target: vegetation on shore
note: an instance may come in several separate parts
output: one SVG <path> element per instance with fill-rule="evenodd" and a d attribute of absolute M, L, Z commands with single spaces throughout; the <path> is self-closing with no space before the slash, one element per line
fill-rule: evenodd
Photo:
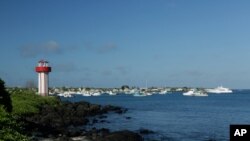
<path fill-rule="evenodd" d="M 0 79 L 0 132 L 0 141 L 27 141 L 31 139 L 22 131 L 24 124 L 19 119 L 23 116 L 25 116 L 39 112 L 39 107 L 44 104 L 54 105 L 58 105 L 60 103 L 59 100 L 54 97 L 42 97 L 38 95 L 35 94 L 35 92 L 27 89 L 18 89 L 11 91 L 7 91 L 4 84 L 4 81 Z"/>
<path fill-rule="evenodd" d="M 83 101 L 73 103 L 69 102 L 62 102 L 56 97 L 43 97 L 35 94 L 35 91 L 28 89 L 23 89 L 17 88 L 5 90 L 4 81 L 0 80 L 0 127 L 0 141 L 26 141 L 44 139 L 48 138 L 54 140 L 70 140 L 74 137 L 83 137 L 90 141 L 142 141 L 143 139 L 141 135 L 137 133 L 131 131 L 123 130 L 125 131 L 110 132 L 109 129 L 100 129 L 93 128 L 89 130 L 80 128 L 85 125 L 93 125 L 98 122 L 105 122 L 104 118 L 107 116 L 103 115 L 109 112 L 113 112 L 119 114 L 125 113 L 127 109 L 110 105 L 100 106 L 102 105 L 93 104 Z M 94 117 L 93 119 L 89 119 L 89 117 Z"/>

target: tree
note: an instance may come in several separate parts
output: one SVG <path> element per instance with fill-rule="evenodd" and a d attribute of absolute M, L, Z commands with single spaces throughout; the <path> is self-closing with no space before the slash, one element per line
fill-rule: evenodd
<path fill-rule="evenodd" d="M 0 105 L 3 105 L 5 110 L 8 112 L 11 112 L 12 110 L 12 104 L 10 96 L 10 94 L 6 91 L 4 83 L 5 85 L 5 82 L 0 78 Z"/>
<path fill-rule="evenodd" d="M 90 91 L 92 89 L 88 87 L 87 88 L 86 86 L 85 91 Z"/>
<path fill-rule="evenodd" d="M 129 89 L 129 86 L 128 85 L 125 85 L 121 86 L 121 88 L 122 90 Z"/>

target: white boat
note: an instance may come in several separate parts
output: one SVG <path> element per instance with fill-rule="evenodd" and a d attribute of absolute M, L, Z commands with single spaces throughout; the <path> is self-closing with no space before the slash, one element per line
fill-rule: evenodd
<path fill-rule="evenodd" d="M 153 93 L 148 91 L 143 91 L 145 92 L 140 92 L 147 96 L 149 96 L 153 95 Z"/>
<path fill-rule="evenodd" d="M 106 93 L 109 95 L 115 95 L 118 94 L 112 91 L 107 91 Z"/>
<path fill-rule="evenodd" d="M 61 96 L 64 96 L 64 94 L 62 93 L 60 93 L 56 95 L 63 97 Z"/>
<path fill-rule="evenodd" d="M 81 91 L 82 96 L 88 96 L 86 97 L 91 96 L 90 92 L 88 91 Z"/>
<path fill-rule="evenodd" d="M 91 96 L 100 96 L 102 94 L 99 92 L 95 92 L 91 93 Z"/>
<path fill-rule="evenodd" d="M 220 86 L 219 87 L 211 89 L 206 89 L 206 92 L 209 93 L 218 93 L 216 94 L 225 93 L 232 93 L 233 91 L 228 88 L 227 88 Z"/>
<path fill-rule="evenodd" d="M 158 93 L 161 94 L 167 94 L 168 92 L 168 90 L 162 90 Z"/>
<path fill-rule="evenodd" d="M 86 96 L 87 97 L 92 95 L 89 93 L 82 93 L 82 96 Z"/>
<path fill-rule="evenodd" d="M 72 94 L 74 93 L 67 91 L 66 90 L 63 94 L 63 97 L 72 97 Z"/>
<path fill-rule="evenodd" d="M 83 94 L 79 91 L 75 92 L 76 95 L 81 95 Z"/>
<path fill-rule="evenodd" d="M 148 96 L 142 93 L 137 92 L 139 93 L 134 93 L 133 96 L 138 97 L 139 97 Z"/>
<path fill-rule="evenodd" d="M 208 95 L 205 91 L 190 89 L 192 90 L 190 90 L 187 92 L 183 93 L 184 96 L 208 96 Z"/>
<path fill-rule="evenodd" d="M 183 93 L 184 96 L 192 96 L 194 92 L 194 90 L 192 89 L 188 91 Z"/>

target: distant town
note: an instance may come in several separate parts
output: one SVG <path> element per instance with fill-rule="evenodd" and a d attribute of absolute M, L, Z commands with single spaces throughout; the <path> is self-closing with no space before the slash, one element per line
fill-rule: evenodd
<path fill-rule="evenodd" d="M 108 95 L 115 95 L 124 94 L 136 96 L 148 96 L 156 94 L 161 94 L 161 95 L 174 93 L 177 92 L 183 93 L 192 90 L 197 90 L 207 92 L 211 89 L 204 88 L 200 88 L 182 87 L 150 87 L 146 88 L 132 87 L 127 86 L 129 85 L 124 85 L 119 88 L 103 88 L 83 87 L 64 87 L 66 86 L 61 87 L 57 87 L 49 88 L 49 95 L 60 96 L 67 97 L 71 97 L 75 95 L 89 96 L 93 96 Z M 21 91 L 25 89 L 29 89 L 36 92 L 38 91 L 38 89 L 34 87 L 32 88 L 30 88 L 10 87 L 6 89 L 13 93 Z"/>

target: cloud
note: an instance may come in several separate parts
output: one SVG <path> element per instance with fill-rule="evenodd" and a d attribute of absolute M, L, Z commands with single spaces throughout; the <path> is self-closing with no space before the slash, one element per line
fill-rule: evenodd
<path fill-rule="evenodd" d="M 85 43 L 84 48 L 89 51 L 100 54 L 103 54 L 108 53 L 114 51 L 118 49 L 118 46 L 116 44 L 112 43 L 107 43 L 103 45 L 99 46 L 92 45 L 94 44 L 89 42 L 87 43 Z"/>
<path fill-rule="evenodd" d="M 186 71 L 185 74 L 193 77 L 201 77 L 205 75 L 205 74 L 199 71 L 195 70 L 188 70 L 190 71 Z"/>
<path fill-rule="evenodd" d="M 117 71 L 123 75 L 127 75 L 129 72 L 128 68 L 123 66 L 119 66 L 115 68 Z"/>
<path fill-rule="evenodd" d="M 59 64 L 53 64 L 53 70 L 52 71 L 60 72 L 67 73 L 77 71 L 78 69 L 75 64 L 71 63 L 63 63 Z"/>
<path fill-rule="evenodd" d="M 25 45 L 20 48 L 20 52 L 21 56 L 28 58 L 31 58 L 36 57 L 40 55 L 57 54 L 58 54 L 62 52 L 62 50 L 58 43 L 55 41 L 52 40 L 45 43 L 39 44 L 27 44 Z"/>
<path fill-rule="evenodd" d="M 105 70 L 104 72 L 103 70 L 101 74 L 104 76 L 110 76 L 114 73 L 110 70 Z"/>
<path fill-rule="evenodd" d="M 113 44 L 114 43 L 110 43 L 108 44 L 107 44 L 98 48 L 98 52 L 101 53 L 105 53 L 116 50 L 117 49 L 117 45 Z"/>
<path fill-rule="evenodd" d="M 170 78 L 174 79 L 179 78 L 177 79 L 185 77 L 192 78 L 200 78 L 208 75 L 204 72 L 203 72 L 196 70 L 186 70 L 184 71 L 176 72 L 172 74 L 169 75 L 169 79 Z"/>

